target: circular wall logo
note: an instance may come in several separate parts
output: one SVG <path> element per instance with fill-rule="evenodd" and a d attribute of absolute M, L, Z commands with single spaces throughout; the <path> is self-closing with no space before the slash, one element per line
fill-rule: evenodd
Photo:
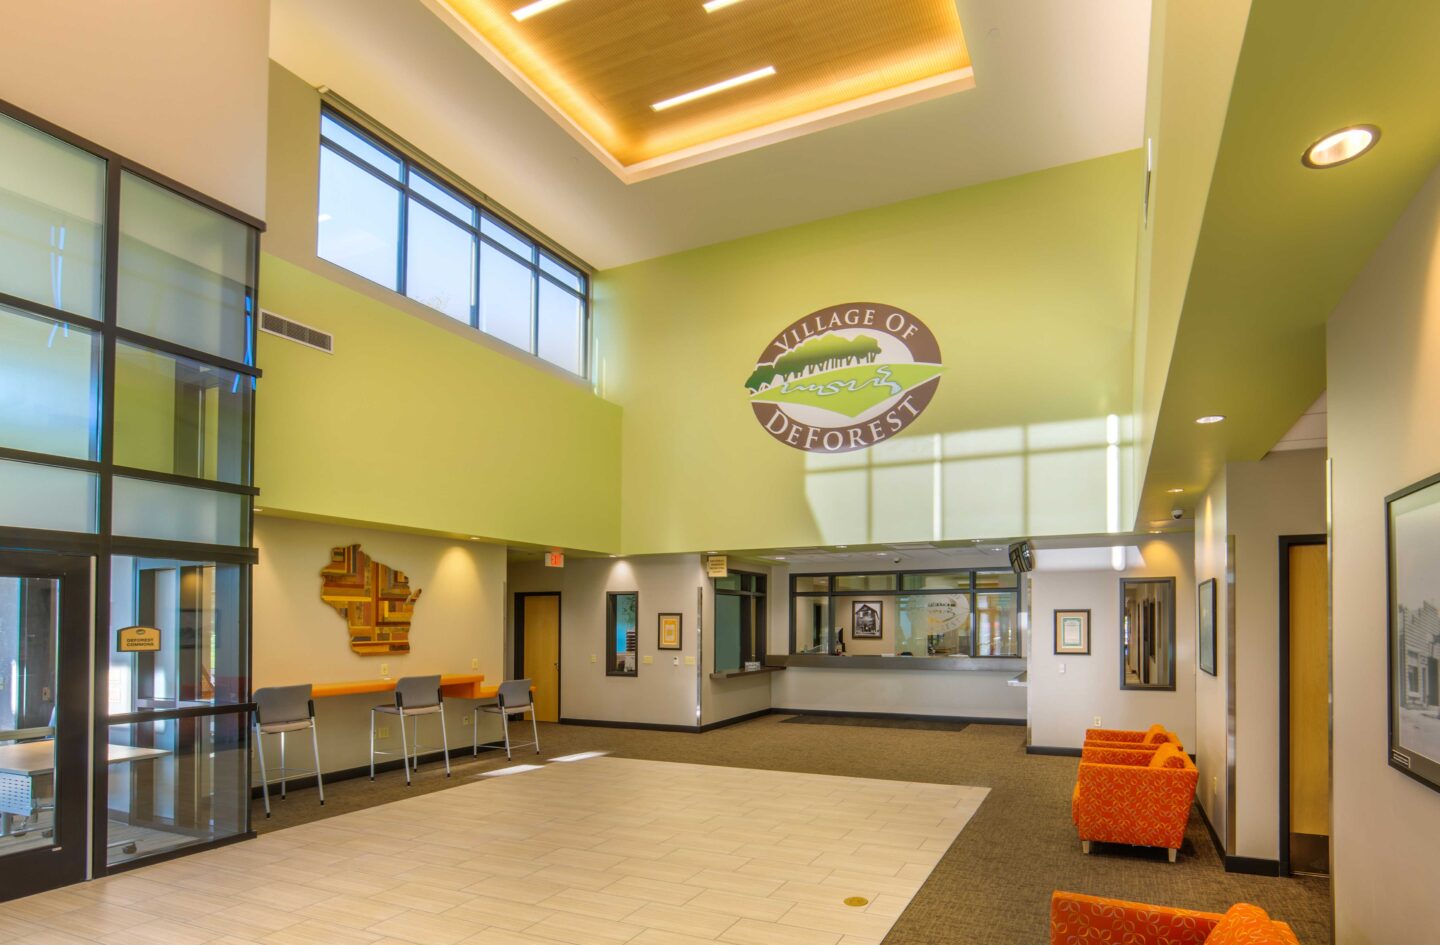
<path fill-rule="evenodd" d="M 933 398 L 943 368 L 937 341 L 929 328 L 908 312 L 878 303 L 851 303 L 818 310 L 787 326 L 763 352 L 746 384 L 754 413 L 765 430 L 782 443 L 804 451 L 830 453 L 864 449 L 899 433 L 917 418 Z"/>

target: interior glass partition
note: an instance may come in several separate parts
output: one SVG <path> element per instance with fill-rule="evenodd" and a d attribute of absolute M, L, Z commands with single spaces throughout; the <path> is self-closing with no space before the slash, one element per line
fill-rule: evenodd
<path fill-rule="evenodd" d="M 247 834 L 250 592 L 254 393 L 260 373 L 254 365 L 256 268 L 260 222 L 0 102 L 0 553 L 26 556 L 27 567 L 64 574 L 88 613 L 61 636 L 81 641 L 91 658 L 66 660 L 94 678 L 71 690 L 96 697 L 62 706 L 53 687 L 37 688 L 62 725 L 30 725 L 46 706 L 38 703 L 0 723 L 28 755 L 63 754 L 78 736 L 90 791 L 68 791 L 25 815 L 25 832 L 43 837 L 65 822 L 87 824 L 88 844 L 71 835 L 65 849 L 85 851 L 91 876 L 134 862 Z M 12 648 L 3 625 L 8 598 L 0 592 L 0 664 Z M 78 726 L 63 721 L 78 704 L 87 715 Z"/>

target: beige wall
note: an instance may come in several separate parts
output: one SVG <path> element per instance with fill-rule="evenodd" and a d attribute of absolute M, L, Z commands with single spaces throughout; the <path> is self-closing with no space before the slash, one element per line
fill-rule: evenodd
<path fill-rule="evenodd" d="M 1195 714 L 1196 737 L 1194 747 L 1198 772 L 1197 799 L 1222 842 L 1227 838 L 1228 808 L 1227 680 L 1229 676 L 1227 661 L 1232 643 L 1233 624 L 1229 615 L 1230 588 L 1227 579 L 1228 556 L 1227 481 L 1222 470 L 1197 504 L 1195 542 L 1195 579 L 1197 583 L 1211 579 L 1216 580 L 1216 675 L 1204 673 L 1197 668 L 1195 678 Z"/>
<path fill-rule="evenodd" d="M 1330 318 L 1327 338 L 1329 449 L 1333 464 L 1333 653 L 1334 857 L 1336 940 L 1341 945 L 1416 945 L 1433 942 L 1440 923 L 1440 897 L 1436 896 L 1436 838 L 1440 836 L 1440 794 L 1387 766 L 1386 577 L 1383 496 L 1440 471 L 1440 440 L 1435 434 L 1440 402 L 1440 173 L 1433 173 Z"/>
<path fill-rule="evenodd" d="M 507 576 L 504 547 L 434 538 L 403 533 L 258 516 L 254 534 L 260 562 L 254 570 L 253 639 L 253 687 L 342 682 L 380 677 L 383 663 L 393 679 L 406 675 L 483 673 L 491 684 L 504 678 L 504 583 Z M 320 599 L 320 570 L 328 561 L 331 547 L 359 543 L 370 558 L 406 572 L 412 587 L 423 591 L 415 609 L 408 656 L 361 656 L 350 650 L 343 617 Z M 324 770 L 337 770 L 368 764 L 368 710 L 387 699 L 380 694 L 317 699 L 317 716 Z M 447 724 L 452 747 L 471 742 L 468 700 L 447 701 Z M 482 719 L 481 740 L 497 736 L 494 719 Z M 422 740 L 439 741 L 432 723 L 422 723 Z M 391 723 L 391 740 L 398 750 L 398 729 Z"/>
<path fill-rule="evenodd" d="M 0 59 L 0 98 L 253 216 L 265 215 L 266 96 L 269 34 L 269 0 L 208 0 L 204 3 L 158 0 L 95 3 L 84 0 L 48 0 L 42 3 L 11 2 L 4 5 L 5 50 Z"/>
<path fill-rule="evenodd" d="M 1137 544 L 1139 560 L 1130 559 L 1125 570 L 1065 571 L 1044 569 L 1045 551 L 1038 552 L 1041 569 L 1031 575 L 1032 644 L 1028 664 L 1028 715 L 1033 746 L 1080 748 L 1086 730 L 1099 715 L 1105 728 L 1143 729 L 1158 721 L 1177 733 L 1188 749 L 1193 751 L 1196 619 L 1191 535 L 1157 537 Z M 1120 683 L 1120 643 L 1119 580 L 1126 577 L 1143 578 L 1175 577 L 1176 686 L 1174 691 L 1122 690 Z M 1054 612 L 1058 609 L 1090 609 L 1091 653 L 1087 656 L 1054 654 Z"/>

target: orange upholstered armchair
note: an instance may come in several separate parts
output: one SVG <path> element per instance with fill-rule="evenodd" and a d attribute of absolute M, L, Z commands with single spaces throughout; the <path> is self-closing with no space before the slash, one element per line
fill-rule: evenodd
<path fill-rule="evenodd" d="M 1171 863 L 1183 843 L 1199 775 L 1192 761 L 1175 744 L 1165 744 L 1153 752 L 1091 747 L 1084 751 L 1072 799 L 1072 816 L 1086 854 L 1092 841 L 1167 848 Z"/>
<path fill-rule="evenodd" d="M 1226 945 L 1300 945 L 1287 923 L 1273 920 L 1259 907 L 1242 903 L 1231 907 L 1224 915 L 1135 903 L 1057 891 L 1052 895 L 1050 945 Z"/>
<path fill-rule="evenodd" d="M 1157 724 L 1144 731 L 1104 729 L 1094 728 L 1086 730 L 1084 744 L 1099 746 L 1152 751 L 1160 745 L 1173 742 L 1178 747 L 1184 748 L 1175 732 L 1168 731 L 1163 725 Z"/>

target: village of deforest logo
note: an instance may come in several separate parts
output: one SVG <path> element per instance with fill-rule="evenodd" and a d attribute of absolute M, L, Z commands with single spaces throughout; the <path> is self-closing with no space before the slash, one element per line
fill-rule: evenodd
<path fill-rule="evenodd" d="M 908 312 L 878 303 L 852 303 L 819 309 L 786 327 L 764 350 L 746 384 L 754 414 L 765 430 L 782 443 L 808 452 L 835 453 L 864 449 L 898 434 L 920 415 L 934 395 L 943 368 L 937 341 L 929 328 Z"/>

